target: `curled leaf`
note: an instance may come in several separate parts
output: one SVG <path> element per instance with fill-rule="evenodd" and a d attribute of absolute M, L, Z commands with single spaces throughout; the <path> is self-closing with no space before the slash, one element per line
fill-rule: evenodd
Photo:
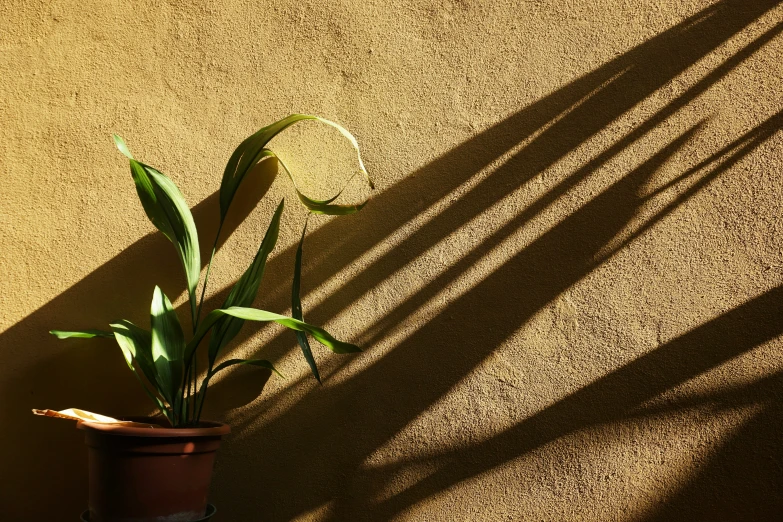
<path fill-rule="evenodd" d="M 221 222 L 224 220 L 234 196 L 248 171 L 260 160 L 270 156 L 271 151 L 265 148 L 269 141 L 288 127 L 298 122 L 308 120 L 318 121 L 337 129 L 352 145 L 356 151 L 358 161 L 359 171 L 363 176 L 371 189 L 374 189 L 374 184 L 365 168 L 357 141 L 353 135 L 343 127 L 332 121 L 317 116 L 301 114 L 293 114 L 268 126 L 264 127 L 243 141 L 232 154 L 228 162 L 223 175 L 220 191 L 220 208 Z M 327 202 L 319 202 L 306 197 L 297 190 L 301 202 L 312 211 L 318 213 L 328 213 L 319 211 L 317 203 L 328 203 L 334 200 L 336 196 Z M 338 209 L 330 209 L 336 214 L 341 211 Z M 341 213 L 352 213 L 359 209 L 349 212 L 345 211 Z"/>

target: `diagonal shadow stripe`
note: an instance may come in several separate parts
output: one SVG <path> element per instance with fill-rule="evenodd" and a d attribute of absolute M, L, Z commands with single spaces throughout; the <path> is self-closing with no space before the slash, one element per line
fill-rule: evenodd
<path fill-rule="evenodd" d="M 444 465 L 434 474 L 383 504 L 375 507 L 368 520 L 387 518 L 431 495 L 486 472 L 501 464 L 531 451 L 551 441 L 587 427 L 618 421 L 633 415 L 641 404 L 678 385 L 783 334 L 783 321 L 778 313 L 783 305 L 783 287 L 777 287 L 679 337 L 568 396 L 510 429 L 470 448 L 443 456 Z M 779 508 L 779 502 L 773 496 L 763 504 L 776 513 Z M 767 479 L 757 477 L 762 483 Z"/>
<path fill-rule="evenodd" d="M 402 271 L 432 246 L 477 216 L 510 191 L 527 182 L 616 119 L 779 2 L 749 2 L 723 1 L 716 4 L 489 129 L 379 195 L 358 215 L 332 221 L 308 237 L 303 279 L 304 287 L 316 287 L 345 268 L 353 261 L 506 152 L 532 135 L 537 136 L 504 165 L 430 221 L 406 237 L 399 246 L 372 263 L 344 284 L 324 301 L 306 312 L 308 319 L 318 324 L 325 323 L 382 281 Z M 783 24 L 778 24 L 724 62 L 689 89 L 584 167 L 571 175 L 540 201 L 511 218 L 518 226 L 550 204 L 596 169 L 643 137 L 702 93 L 780 33 Z M 264 284 L 261 300 L 263 308 L 284 309 L 289 306 L 290 292 L 284 277 Z M 286 333 L 264 346 L 264 358 L 277 359 L 292 348 L 291 336 Z M 271 261 L 268 268 L 270 274 L 288 274 L 293 263 L 293 249 L 288 250 Z M 382 319 L 369 330 L 383 332 L 394 320 Z M 249 337 L 246 331 L 236 339 L 237 345 Z M 218 306 L 222 301 L 219 295 L 210 305 Z M 426 288 L 422 297 L 432 293 L 433 288 Z M 404 310 L 410 313 L 414 308 L 411 302 Z M 516 228 L 507 226 L 503 228 L 508 234 Z M 460 274 L 451 270 L 451 281 Z"/>

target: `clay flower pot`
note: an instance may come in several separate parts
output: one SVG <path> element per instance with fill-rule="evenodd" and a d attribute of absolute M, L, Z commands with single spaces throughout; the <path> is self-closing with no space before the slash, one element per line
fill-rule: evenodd
<path fill-rule="evenodd" d="M 223 436 L 230 432 L 229 425 L 211 422 L 201 422 L 198 428 L 155 428 L 131 427 L 85 422 L 78 422 L 77 427 L 85 431 L 86 443 L 89 448 L 89 522 L 188 522 L 202 520 L 207 514 L 207 498 L 216 452 Z M 150 418 L 128 418 L 137 422 L 160 422 Z"/>

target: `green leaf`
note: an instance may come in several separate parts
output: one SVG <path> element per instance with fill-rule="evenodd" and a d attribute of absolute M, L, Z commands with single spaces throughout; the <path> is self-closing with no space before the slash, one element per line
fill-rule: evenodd
<path fill-rule="evenodd" d="M 131 160 L 134 159 L 127 146 L 123 138 L 116 134 L 112 134 L 115 144 L 122 153 Z"/>
<path fill-rule="evenodd" d="M 184 268 L 191 305 L 191 313 L 194 320 L 196 312 L 196 288 L 198 284 L 201 267 L 200 252 L 196 227 L 188 205 L 178 188 L 168 177 L 151 167 L 134 159 L 121 137 L 114 135 L 114 139 L 120 151 L 129 158 L 131 171 L 141 203 L 149 219 L 175 246 Z"/>
<path fill-rule="evenodd" d="M 300 114 L 294 114 L 261 129 L 243 141 L 232 154 L 228 162 L 222 179 L 220 191 L 220 203 L 221 223 L 224 219 L 234 196 L 245 175 L 261 159 L 270 155 L 270 151 L 264 149 L 267 143 L 278 134 L 295 123 L 306 120 L 313 120 L 321 122 L 335 128 L 350 141 L 357 153 L 359 168 L 371 189 L 375 187 L 364 166 L 356 139 L 344 128 L 336 123 L 316 116 Z M 310 202 L 316 202 L 307 198 L 303 199 L 301 193 L 297 190 L 300 199 L 306 207 Z"/>
<path fill-rule="evenodd" d="M 100 330 L 67 331 L 53 330 L 49 332 L 60 339 L 73 338 L 91 338 L 96 337 L 115 338 L 121 350 L 127 365 L 139 381 L 145 391 L 153 400 L 164 415 L 171 420 L 170 415 L 160 398 L 149 389 L 139 376 L 134 365 L 134 360 L 138 364 L 150 384 L 158 388 L 155 370 L 151 363 L 150 350 L 150 333 L 134 325 L 129 321 L 124 320 L 111 324 L 112 332 L 108 332 Z"/>
<path fill-rule="evenodd" d="M 160 197 L 159 201 L 171 224 L 176 240 L 172 240 L 176 247 L 186 273 L 188 288 L 192 306 L 195 311 L 196 295 L 196 290 L 199 280 L 201 267 L 200 252 L 197 229 L 188 205 L 181 193 L 176 186 L 169 178 L 152 168 L 147 168 L 148 172 L 155 183 L 156 191 L 162 192 L 167 197 Z"/>
<path fill-rule="evenodd" d="M 232 289 L 221 308 L 228 308 L 234 306 L 250 306 L 256 298 L 265 269 L 266 262 L 277 241 L 279 234 L 280 219 L 284 208 L 284 201 L 280 201 L 253 261 Z M 237 335 L 244 323 L 241 319 L 229 316 L 225 316 L 220 319 L 216 325 L 209 346 L 209 355 L 210 367 L 214 363 L 221 349 L 225 346 Z"/>
<path fill-rule="evenodd" d="M 115 336 L 110 332 L 94 329 L 87 329 L 89 330 L 75 331 L 70 331 L 52 330 L 48 332 L 59 339 L 76 338 L 92 338 L 97 337 L 110 338 Z"/>
<path fill-rule="evenodd" d="M 332 204 L 333 201 L 337 199 L 354 178 L 349 179 L 345 186 L 334 196 L 325 200 L 318 200 L 310 198 L 301 192 L 298 187 L 293 176 L 290 171 L 278 156 L 274 155 L 280 165 L 286 173 L 291 181 L 301 203 L 313 214 L 334 215 L 346 215 L 353 214 L 361 210 L 366 205 L 367 200 L 359 204 L 350 205 Z"/>
<path fill-rule="evenodd" d="M 165 396 L 161 388 L 156 370 L 151 355 L 151 333 L 126 320 L 122 320 L 111 325 L 116 340 L 122 351 L 128 367 L 133 371 L 145 391 L 153 400 L 164 415 L 172 421 L 171 415 L 157 394 L 150 390 L 137 373 L 133 363 L 136 362 L 149 383 L 153 386 L 161 397 Z"/>
<path fill-rule="evenodd" d="M 176 314 L 167 296 L 156 285 L 151 306 L 151 355 L 162 394 L 165 399 L 176 411 L 179 404 L 180 389 L 184 376 L 184 356 L 185 346 L 183 332 Z"/>
<path fill-rule="evenodd" d="M 308 220 L 306 219 L 299 244 L 296 252 L 295 261 L 295 265 L 292 288 L 292 315 L 294 319 L 304 321 L 300 297 L 301 275 L 303 244 L 307 228 Z M 306 333 L 302 331 L 295 331 L 296 337 L 305 358 L 313 374 L 320 384 L 321 380 L 319 373 Z"/>
<path fill-rule="evenodd" d="M 210 312 L 200 324 L 193 337 L 186 347 L 186 358 L 191 358 L 200 341 L 222 316 L 227 315 L 245 320 L 264 322 L 275 322 L 293 330 L 302 331 L 308 333 L 335 353 L 343 354 L 361 352 L 358 346 L 340 341 L 336 339 L 323 329 L 296 319 L 260 309 L 234 306 L 226 309 L 217 309 Z"/>
<path fill-rule="evenodd" d="M 155 367 L 151 349 L 151 333 L 126 320 L 121 320 L 110 325 L 114 334 L 116 340 L 122 350 L 126 360 L 130 366 L 130 361 L 135 360 L 148 381 L 160 391 L 162 397 L 161 385 Z"/>
<path fill-rule="evenodd" d="M 278 314 L 254 308 L 238 307 L 232 307 L 224 310 L 216 310 L 216 311 L 247 320 L 258 321 L 273 321 L 286 327 L 291 329 L 308 333 L 321 343 L 328 347 L 335 353 L 351 353 L 362 352 L 358 346 L 340 341 L 336 339 L 323 329 L 296 319 Z"/>

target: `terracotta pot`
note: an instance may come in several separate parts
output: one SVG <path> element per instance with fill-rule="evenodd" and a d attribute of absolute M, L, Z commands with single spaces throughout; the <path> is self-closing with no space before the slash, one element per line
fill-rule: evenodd
<path fill-rule="evenodd" d="M 79 422 L 76 426 L 85 431 L 89 465 L 89 522 L 188 522 L 203 519 L 206 513 L 208 492 L 216 453 L 222 437 L 231 431 L 228 425 L 210 422 L 201 422 L 198 428 L 168 428 L 154 429 Z M 140 422 L 160 422 L 155 419 L 138 417 L 125 419 Z"/>

